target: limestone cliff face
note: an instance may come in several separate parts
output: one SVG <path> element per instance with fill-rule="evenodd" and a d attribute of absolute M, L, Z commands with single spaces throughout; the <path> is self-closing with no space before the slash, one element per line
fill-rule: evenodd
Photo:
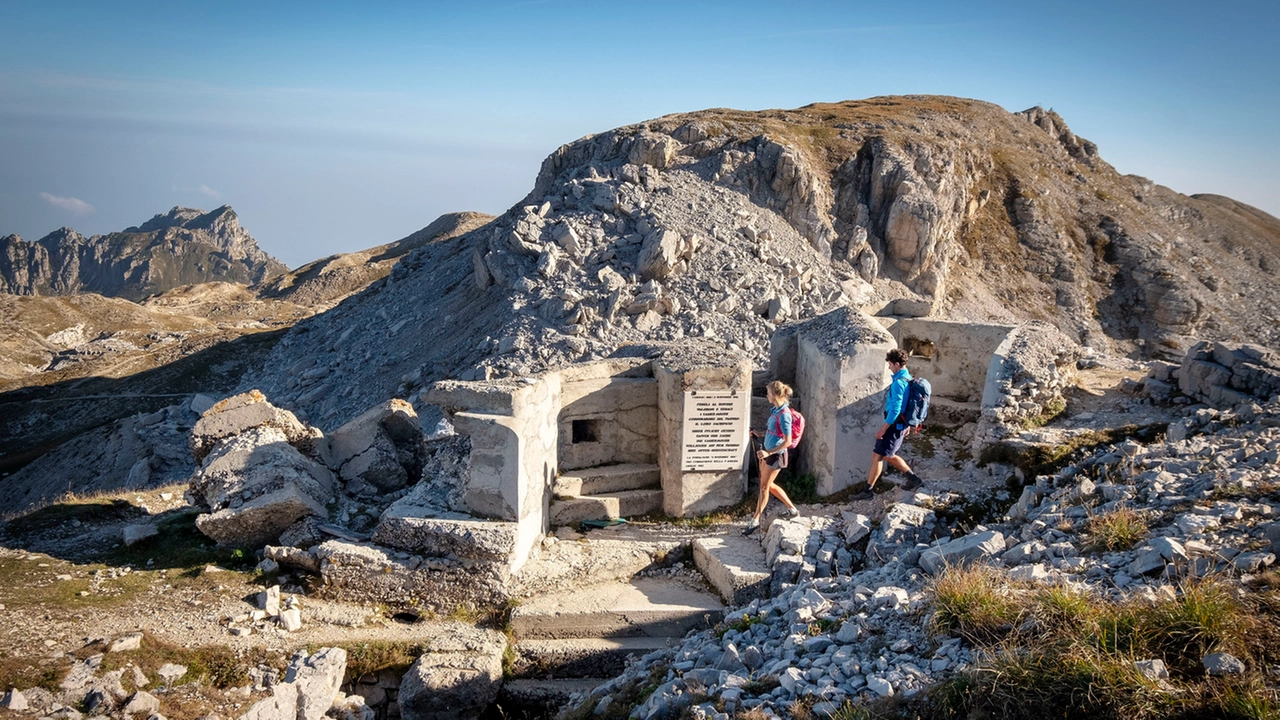
<path fill-rule="evenodd" d="M 1280 254 L 1280 221 L 1256 209 L 1216 196 L 1184 196 L 1139 177 L 1120 175 L 1101 158 L 1095 144 L 1074 134 L 1058 114 L 1038 107 L 1014 114 L 984 102 L 945 97 L 911 96 L 809 106 L 791 111 L 746 112 L 717 110 L 670 116 L 586 138 L 565 146 L 548 158 L 526 205 L 553 195 L 556 186 L 591 169 L 603 177 L 614 164 L 629 163 L 660 176 L 683 170 L 699 172 L 708 182 L 747 193 L 754 204 L 776 212 L 842 271 L 852 272 L 871 283 L 899 283 L 931 302 L 934 314 L 972 319 L 1048 319 L 1080 342 L 1154 354 L 1184 349 L 1188 336 L 1208 334 L 1274 344 L 1280 341 L 1280 285 L 1275 282 Z"/>
<path fill-rule="evenodd" d="M 136 300 L 183 285 L 214 281 L 252 284 L 285 271 L 286 267 L 260 249 L 254 239 L 241 227 L 230 205 L 208 212 L 179 206 L 140 225 L 118 232 L 88 238 L 67 227 L 30 243 L 15 235 L 0 238 L 0 292 L 19 295 L 66 295 L 88 292 Z"/>

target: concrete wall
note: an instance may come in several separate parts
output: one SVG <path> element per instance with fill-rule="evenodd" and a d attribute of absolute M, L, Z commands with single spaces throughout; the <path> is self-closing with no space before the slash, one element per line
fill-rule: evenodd
<path fill-rule="evenodd" d="M 931 383 L 934 396 L 966 403 L 979 403 L 982 399 L 993 355 L 1014 329 L 1013 326 L 991 325 L 911 318 L 904 318 L 889 323 L 888 328 L 899 347 L 911 353 L 907 366 L 913 375 L 927 378 Z"/>
<path fill-rule="evenodd" d="M 619 463 L 657 464 L 658 458 L 658 383 L 653 377 L 608 377 L 576 380 L 562 383 L 562 405 L 558 425 L 558 454 L 560 470 L 570 470 Z M 588 424 L 595 440 L 575 438 L 574 421 Z"/>
<path fill-rule="evenodd" d="M 745 408 L 749 402 L 752 366 L 745 356 L 712 346 L 687 343 L 662 350 L 657 359 L 629 358 L 574 365 L 533 378 L 487 382 L 442 381 L 423 394 L 423 401 L 442 407 L 457 432 L 471 437 L 471 457 L 465 499 L 468 511 L 476 516 L 518 523 L 512 573 L 523 564 L 535 542 L 547 531 L 553 480 L 559 471 L 617 463 L 658 464 L 662 476 L 665 512 L 679 517 L 702 513 L 738 503 L 745 493 L 745 477 L 741 467 L 715 472 L 681 472 L 685 390 L 692 389 L 740 391 Z M 595 420 L 596 440 L 573 443 L 574 420 Z M 746 442 L 745 413 L 741 430 L 744 449 Z"/>
<path fill-rule="evenodd" d="M 442 383 L 424 398 L 445 408 L 457 432 L 471 437 L 470 475 L 464 500 L 470 513 L 480 517 L 516 522 L 518 526 L 511 572 L 522 565 L 533 545 L 547 530 L 547 514 L 552 484 L 557 472 L 557 417 L 561 400 L 561 383 L 559 375 L 548 374 L 529 384 Z M 473 407 L 458 407 L 463 402 Z"/>

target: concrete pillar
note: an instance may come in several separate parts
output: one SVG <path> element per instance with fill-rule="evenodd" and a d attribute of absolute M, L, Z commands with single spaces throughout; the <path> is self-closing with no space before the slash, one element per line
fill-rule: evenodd
<path fill-rule="evenodd" d="M 470 436 L 472 446 L 469 477 L 465 497 L 468 511 L 476 516 L 516 522 L 518 526 L 513 571 L 521 565 L 535 542 L 546 532 L 552 483 L 557 471 L 558 417 L 560 410 L 560 377 L 552 372 L 531 382 L 482 383 L 444 382 L 425 393 L 423 399 L 449 409 L 456 432 Z"/>
<path fill-rule="evenodd" d="M 869 468 L 875 433 L 882 422 L 884 394 L 890 379 L 884 355 L 896 345 L 892 336 L 873 318 L 855 309 L 842 308 L 802 324 L 796 331 L 795 388 L 806 422 L 805 434 L 797 450 L 797 471 L 814 474 L 819 495 L 830 495 L 865 479 Z"/>
<path fill-rule="evenodd" d="M 677 518 L 697 515 L 737 504 L 745 496 L 745 475 L 743 471 L 748 428 L 751 384 L 751 362 L 745 356 L 720 349 L 672 349 L 654 361 L 654 375 L 658 382 L 658 454 L 663 493 L 663 511 Z M 737 445 L 736 460 L 713 462 L 710 467 L 689 467 L 708 454 L 700 448 L 694 447 L 686 430 L 710 428 L 712 422 L 710 413 L 694 414 L 695 408 L 704 407 L 708 401 L 720 404 L 726 409 L 725 437 Z"/>

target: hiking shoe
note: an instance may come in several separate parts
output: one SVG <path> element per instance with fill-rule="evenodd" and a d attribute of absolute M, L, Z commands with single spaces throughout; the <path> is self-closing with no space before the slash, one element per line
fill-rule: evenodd
<path fill-rule="evenodd" d="M 874 498 L 874 493 L 872 489 L 868 488 L 868 489 L 853 495 L 850 498 L 851 501 L 862 501 L 869 500 Z"/>
<path fill-rule="evenodd" d="M 905 490 L 913 490 L 921 486 L 923 483 L 922 479 L 917 475 L 913 473 L 907 473 L 907 480 L 903 483 L 902 488 Z"/>
<path fill-rule="evenodd" d="M 791 507 L 787 509 L 789 517 L 794 519 L 800 516 L 800 510 L 796 507 Z"/>
<path fill-rule="evenodd" d="M 756 518 L 749 521 L 748 526 L 742 532 L 743 536 L 748 536 L 756 532 L 760 526 L 760 521 Z"/>

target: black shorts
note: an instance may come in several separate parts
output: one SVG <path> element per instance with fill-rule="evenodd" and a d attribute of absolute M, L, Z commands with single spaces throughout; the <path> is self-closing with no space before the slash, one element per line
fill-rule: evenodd
<path fill-rule="evenodd" d="M 874 453 L 883 457 L 892 457 L 896 455 L 901 447 L 905 436 L 908 430 L 907 426 L 895 423 L 890 425 L 885 431 L 881 438 L 876 441 L 874 448 Z"/>
<path fill-rule="evenodd" d="M 768 466 L 777 469 L 782 469 L 788 466 L 788 449 L 784 449 L 775 454 L 766 456 L 764 460 Z"/>

